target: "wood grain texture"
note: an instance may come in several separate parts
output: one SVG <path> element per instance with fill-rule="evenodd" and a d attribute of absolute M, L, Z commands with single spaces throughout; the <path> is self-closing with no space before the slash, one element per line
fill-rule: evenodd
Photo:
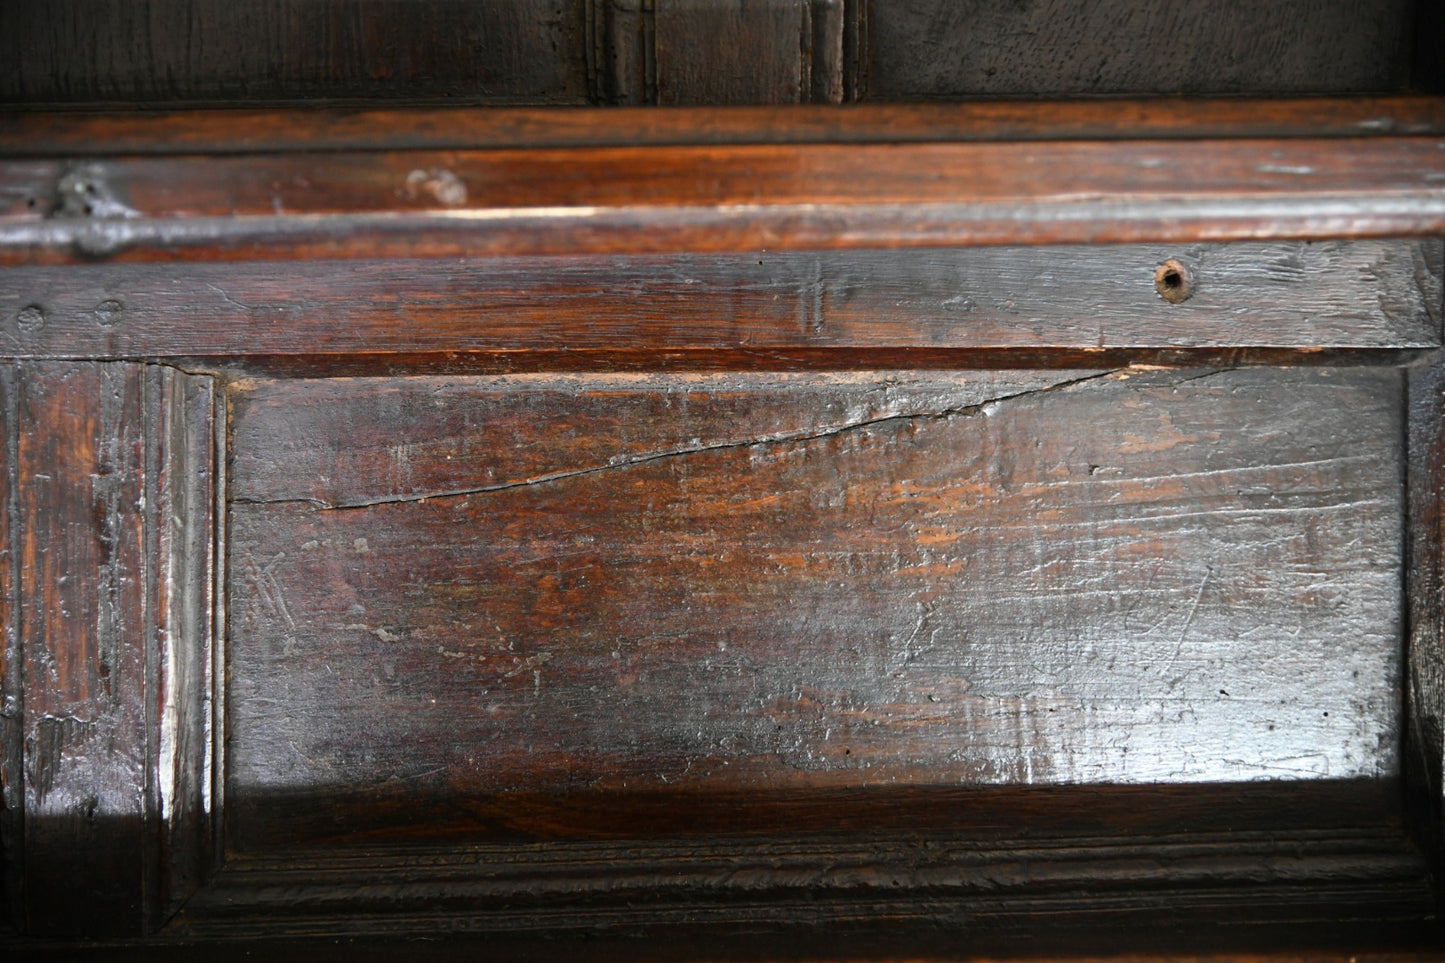
<path fill-rule="evenodd" d="M 1416 815 L 1411 828 L 1438 868 L 1442 855 L 1442 781 L 1445 777 L 1445 639 L 1441 608 L 1445 603 L 1445 578 L 1442 574 L 1442 547 L 1445 543 L 1440 500 L 1445 467 L 1445 372 L 1437 355 L 1408 369 L 1408 561 L 1407 603 L 1408 635 L 1407 664 L 1409 672 L 1406 702 L 1408 721 L 1405 743 L 1409 799 Z"/>
<path fill-rule="evenodd" d="M 304 0 L 187 0 L 85 0 L 56 6 L 9 2 L 0 12 L 0 103 L 25 105 L 95 103 L 239 103 L 400 98 L 427 101 L 584 103 L 587 95 L 581 6 L 564 0 L 489 0 L 484 4 L 442 0 L 400 3 L 372 0 L 315 3 Z"/>
<path fill-rule="evenodd" d="M 229 795 L 235 847 L 331 837 L 403 838 L 416 832 L 486 837 L 562 833 L 524 800 L 554 793 L 598 800 L 641 792 L 737 793 L 828 792 L 874 787 L 1086 784 L 1379 777 L 1398 773 L 1401 532 L 1400 376 L 1390 370 L 1066 373 L 940 377 L 326 380 L 236 388 L 232 532 Z M 303 803 L 267 809 L 289 792 Z M 745 804 L 729 817 L 748 826 Z"/>
<path fill-rule="evenodd" d="M 0 704 L 0 899 L 0 933 L 23 920 L 24 840 L 24 715 L 23 648 L 19 610 L 19 555 L 13 537 L 14 519 L 18 504 L 14 496 L 18 481 L 16 455 L 19 442 L 17 421 L 18 387 L 14 366 L 4 363 L 0 368 L 0 435 L 3 445 L 0 449 L 0 494 L 0 597 L 5 601 L 0 613 Z"/>
<path fill-rule="evenodd" d="M 356 352 L 467 352 L 524 367 L 534 355 L 563 353 L 562 363 L 642 355 L 654 367 L 668 358 L 799 353 L 847 367 L 924 352 L 906 364 L 968 364 L 1058 354 L 1099 358 L 1120 350 L 1173 361 L 1245 350 L 1275 350 L 1274 359 L 1309 363 L 1336 351 L 1425 349 L 1438 345 L 1441 243 L 1437 241 L 1360 241 L 1350 242 L 832 252 L 701 256 L 559 257 L 450 260 L 99 266 L 10 269 L 0 293 L 0 350 L 14 357 L 341 357 Z M 1190 299 L 1171 305 L 1156 291 L 1155 270 L 1169 258 L 1185 265 L 1192 278 Z"/>
<path fill-rule="evenodd" d="M 214 401 L 209 379 L 135 364 L 16 365 L 12 410 L 16 434 L 13 544 L 19 555 L 19 650 L 23 655 L 23 839 L 15 842 L 24 871 L 20 927 L 27 932 L 76 935 L 133 934 L 158 926 L 198 884 L 210 852 L 210 579 L 214 554 L 213 517 Z"/>
<path fill-rule="evenodd" d="M 25 929 L 34 932 L 83 933 L 140 931 L 146 912 L 147 881 L 156 877 L 155 855 L 145 844 L 149 756 L 144 527 L 130 509 L 144 497 L 144 383 L 137 369 L 121 365 L 85 364 L 50 368 L 22 365 L 16 417 L 19 423 L 20 531 L 15 534 L 21 557 L 20 611 L 25 659 Z"/>
<path fill-rule="evenodd" d="M 1412 49 L 1433 22 L 1423 17 L 1411 35 L 1413 4 L 1405 0 L 1249 3 L 1222 0 L 1186 5 L 1118 0 L 1085 8 L 1057 0 L 1028 4 L 875 1 L 866 15 L 863 2 L 810 0 L 506 0 L 477 4 L 446 0 L 399 4 L 370 0 L 318 4 L 292 0 L 262 0 L 250 3 L 90 0 L 57 8 L 11 3 L 0 14 L 0 102 L 23 105 L 347 101 L 583 103 L 589 94 L 602 103 L 789 103 L 869 96 L 881 100 L 953 99 L 983 95 L 1064 96 L 1111 93 L 1313 93 L 1399 90 L 1411 79 L 1432 76 Z"/>
<path fill-rule="evenodd" d="M 1225 93 L 1362 92 L 1400 89 L 1410 74 L 1409 42 L 1414 5 L 1406 0 L 1278 0 L 1264 5 L 1241 0 L 1209 0 L 1184 4 L 1153 0 L 1119 0 L 1081 4 L 1064 1 L 955 3 L 950 0 L 873 0 L 869 21 L 868 96 L 881 100 L 951 99 L 982 95 L 1053 96 L 1141 93 L 1221 94 Z"/>
<path fill-rule="evenodd" d="M 0 263 L 277 257 L 431 256 L 566 253 L 641 253 L 1067 243 L 1332 238 L 1431 235 L 1445 232 L 1445 183 L 1439 167 L 1445 140 L 1404 137 L 1357 139 L 992 143 L 559 149 L 530 151 L 421 152 L 198 158 L 141 157 L 80 165 L 22 160 L 0 164 Z"/>
<path fill-rule="evenodd" d="M 845 97 L 844 42 L 845 22 L 857 23 L 859 2 L 848 0 L 588 0 L 589 60 L 594 98 L 601 103 L 681 105 L 840 103 Z"/>
<path fill-rule="evenodd" d="M 856 0 L 664 0 L 656 5 L 654 43 L 656 104 L 669 105 L 836 103 L 843 101 L 843 28 L 847 7 L 856 6 Z"/>
<path fill-rule="evenodd" d="M 1124 139 L 1335 136 L 1359 137 L 1445 135 L 1445 98 L 1417 96 L 1276 99 L 1194 98 L 1101 99 L 1057 102 L 980 101 L 951 104 L 850 105 L 844 109 L 801 106 L 652 109 L 646 108 L 396 108 L 366 107 L 271 110 L 241 109 L 94 113 L 33 111 L 0 113 L 0 152 L 11 158 L 196 152 L 226 154 L 290 150 L 459 149 L 706 144 L 881 143 L 1061 139 Z"/>
<path fill-rule="evenodd" d="M 840 958 L 817 955 L 819 933 L 847 933 L 898 954 L 931 936 L 938 946 L 1072 952 L 1097 940 L 1115 952 L 1136 945 L 1158 949 L 1168 933 L 1192 933 L 1191 947 L 1227 938 L 1258 948 L 1261 931 L 1284 920 L 1295 936 L 1336 940 L 1352 923 L 1379 938 L 1418 934 L 1431 912 L 1422 862 L 1396 832 L 1354 826 L 1338 816 L 1383 803 L 1382 786 L 1347 782 L 1297 787 L 1292 806 L 1278 785 L 1197 787 L 1187 803 L 1182 791 L 1067 793 L 960 794 L 932 801 L 957 813 L 977 806 L 998 817 L 1012 803 L 1006 822 L 1030 826 L 1025 837 L 874 832 L 778 839 L 707 837 L 653 841 L 598 840 L 442 849 L 416 844 L 406 850 L 290 850 L 286 856 L 234 856 L 211 889 L 190 904 L 176 924 L 180 938 L 230 940 L 265 920 L 305 934 L 487 933 L 490 939 L 527 931 L 603 938 L 631 935 L 641 953 L 664 947 L 661 958 L 698 958 L 696 950 L 676 953 L 679 938 L 752 932 L 768 940 L 762 959 L 793 959 L 778 949 L 791 931 L 811 934 L 809 960 Z M 1095 834 L 1072 850 L 1051 834 L 1053 817 L 1070 812 L 1082 823 L 1090 807 L 1201 816 L 1205 805 L 1269 830 L 1249 832 L 1202 828 L 1197 819 L 1186 832 L 1153 836 L 1137 824 L 1119 836 L 1097 832 L 1109 816 L 1094 821 Z M 1296 823 L 1271 822 L 1292 809 Z M 828 812 L 847 819 L 846 802 Z M 657 806 L 666 819 L 679 806 Z"/>
<path fill-rule="evenodd" d="M 217 622 L 223 617 L 216 590 L 219 577 L 220 462 L 224 456 L 218 394 L 212 378 L 185 374 L 172 368 L 153 366 L 147 370 L 147 402 L 150 413 L 147 505 L 157 506 L 147 520 L 152 602 L 148 635 L 154 644 L 152 719 L 155 772 L 150 814 L 160 846 L 158 890 L 160 902 L 150 928 L 169 918 L 199 887 L 215 863 L 219 840 L 213 830 L 213 818 L 221 811 L 215 785 L 219 777 L 216 747 L 220 715 L 214 701 Z"/>

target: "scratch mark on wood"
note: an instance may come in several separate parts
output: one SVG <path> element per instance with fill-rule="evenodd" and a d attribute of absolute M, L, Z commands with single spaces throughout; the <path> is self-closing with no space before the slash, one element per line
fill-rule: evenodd
<path fill-rule="evenodd" d="M 1175 648 L 1168 663 L 1165 667 L 1163 674 L 1167 675 L 1177 663 L 1187 634 L 1193 623 L 1204 593 L 1213 575 L 1213 565 L 1208 565 L 1202 578 L 1176 642 Z M 1186 672 L 1169 680 L 1169 684 L 1171 688 L 1183 680 L 1189 673 Z"/>

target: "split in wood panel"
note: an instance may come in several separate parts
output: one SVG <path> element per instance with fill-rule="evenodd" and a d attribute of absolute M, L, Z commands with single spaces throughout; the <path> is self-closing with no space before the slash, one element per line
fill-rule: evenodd
<path fill-rule="evenodd" d="M 538 798 L 626 812 L 630 798 L 729 798 L 737 805 L 692 824 L 685 804 L 669 820 L 596 818 L 612 834 L 777 828 L 779 799 L 797 798 L 790 825 L 805 830 L 819 800 L 866 791 L 1362 780 L 1387 786 L 1400 772 L 1402 389 L 1398 370 L 1303 368 L 806 376 L 722 375 L 355 379 L 240 383 L 233 392 L 229 798 L 233 846 L 245 851 L 323 840 L 500 839 L 587 834 L 587 822 L 555 821 Z"/>

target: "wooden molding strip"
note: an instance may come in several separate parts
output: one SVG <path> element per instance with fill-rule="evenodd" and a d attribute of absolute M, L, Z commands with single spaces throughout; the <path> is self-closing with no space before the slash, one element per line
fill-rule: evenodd
<path fill-rule="evenodd" d="M 88 362 L 61 364 L 22 363 L 6 369 L 11 458 L 8 544 L 18 560 L 17 609 L 7 615 L 6 704 L 20 713 L 7 732 L 6 808 L 24 808 L 7 819 L 7 864 L 24 882 L 11 898 L 18 928 L 33 934 L 100 935 L 134 934 L 156 928 L 189 896 L 211 864 L 214 841 L 212 658 L 214 588 L 217 559 L 215 491 L 218 402 L 212 379 L 152 365 Z"/>
<path fill-rule="evenodd" d="M 671 108 L 476 107 L 156 110 L 119 112 L 0 112 L 0 156 L 42 158 L 145 154 L 247 154 L 290 151 L 444 150 L 569 147 L 840 143 L 847 144 L 1018 140 L 1445 136 L 1445 98 L 1416 96 L 1261 99 L 1106 98 L 1058 102 L 992 100 L 972 102 L 880 105 Z"/>
<path fill-rule="evenodd" d="M 1445 138 L 1441 137 L 1004 142 L 990 143 L 645 147 L 258 155 L 245 157 L 131 157 L 94 162 L 12 161 L 0 166 L 0 264 L 306 257 L 319 258 L 759 251 L 946 246 L 1354 238 L 1445 234 Z"/>

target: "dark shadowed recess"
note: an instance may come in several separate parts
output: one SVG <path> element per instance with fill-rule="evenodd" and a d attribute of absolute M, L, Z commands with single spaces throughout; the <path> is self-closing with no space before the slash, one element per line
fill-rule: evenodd
<path fill-rule="evenodd" d="M 318 3 L 307 0 L 90 0 L 63 4 L 12 2 L 0 9 L 0 102 L 30 106 L 256 104 L 310 101 L 496 104 L 669 104 L 886 102 L 1002 96 L 1049 97 L 1112 94 L 1263 94 L 1370 92 L 1438 89 L 1439 6 L 1429 0 L 1206 0 L 1202 2 L 1111 0 L 1102 3 L 918 0 L 510 0 L 407 3 L 367 0 Z"/>

